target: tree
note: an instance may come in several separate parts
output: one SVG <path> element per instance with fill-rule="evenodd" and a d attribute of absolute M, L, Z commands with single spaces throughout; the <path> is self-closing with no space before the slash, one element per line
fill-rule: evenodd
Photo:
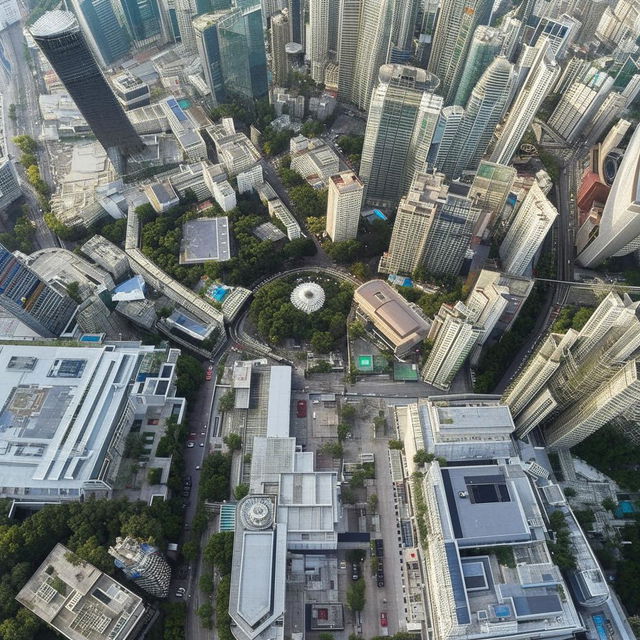
<path fill-rule="evenodd" d="M 67 294 L 79 305 L 82 301 L 82 297 L 80 293 L 79 283 L 77 281 L 73 281 L 68 284 L 66 288 Z"/>
<path fill-rule="evenodd" d="M 346 598 L 347 605 L 353 612 L 363 611 L 365 604 L 365 581 L 361 578 L 348 587 Z"/>
<path fill-rule="evenodd" d="M 343 448 L 341 442 L 327 442 L 318 449 L 318 451 L 320 454 L 329 456 L 335 459 L 341 458 L 343 455 Z"/>
<path fill-rule="evenodd" d="M 203 626 L 208 629 L 210 629 L 213 627 L 212 620 L 213 611 L 213 607 L 210 602 L 206 602 L 197 609 L 197 613 Z"/>
<path fill-rule="evenodd" d="M 343 421 L 344 421 L 350 425 L 354 425 L 356 414 L 356 408 L 351 404 L 343 404 L 340 409 L 340 415 Z"/>
<path fill-rule="evenodd" d="M 207 594 L 212 594 L 214 589 L 213 576 L 211 573 L 203 573 L 199 580 L 199 586 L 200 590 Z"/>
<path fill-rule="evenodd" d="M 162 468 L 154 467 L 156 468 L 151 468 L 148 472 L 147 480 L 150 485 L 157 485 L 161 483 L 162 472 Z"/>
<path fill-rule="evenodd" d="M 404 449 L 404 445 L 402 441 L 393 439 L 388 441 L 388 445 L 389 449 L 396 450 L 402 450 Z"/>
<path fill-rule="evenodd" d="M 564 491 L 564 493 L 567 498 L 574 497 L 578 494 L 577 493 L 574 489 L 570 487 L 566 487 L 563 491 Z"/>
<path fill-rule="evenodd" d="M 617 507 L 617 505 L 616 501 L 611 498 L 605 498 L 602 502 L 601 504 L 603 508 L 609 511 L 614 512 Z"/>
<path fill-rule="evenodd" d="M 423 466 L 428 463 L 432 462 L 435 458 L 435 454 L 427 453 L 424 449 L 420 449 L 416 451 L 416 452 L 413 458 L 414 463 L 419 466 Z"/>
<path fill-rule="evenodd" d="M 301 130 L 301 134 L 306 137 L 311 138 L 317 137 L 323 133 L 325 128 L 323 124 L 320 121 L 309 119 L 302 126 Z"/>
<path fill-rule="evenodd" d="M 307 256 L 313 256 L 318 252 L 314 241 L 310 238 L 304 238 L 300 237 L 293 240 L 286 244 L 283 249 L 283 253 L 286 259 L 292 259 L 301 258 Z"/>
<path fill-rule="evenodd" d="M 177 395 L 181 397 L 185 397 L 188 403 L 194 401 L 199 388 L 204 381 L 204 372 L 199 361 L 193 357 L 188 355 L 183 354 L 178 357 L 176 368 L 177 377 L 176 381 Z"/>
<path fill-rule="evenodd" d="M 234 492 L 234 496 L 238 501 L 245 497 L 249 492 L 249 485 L 245 483 L 240 483 L 235 487 Z"/>
<path fill-rule="evenodd" d="M 315 331 L 311 338 L 311 345 L 313 349 L 316 353 L 326 353 L 330 352 L 334 344 L 334 337 L 331 333 L 324 331 Z"/>
<path fill-rule="evenodd" d="M 140 458 L 144 451 L 144 444 L 140 433 L 134 433 L 136 432 L 128 434 L 125 440 L 124 455 L 125 458 L 131 458 L 137 460 Z"/>
<path fill-rule="evenodd" d="M 357 278 L 361 280 L 367 280 L 369 277 L 369 268 L 367 264 L 363 262 L 355 262 L 349 267 L 349 271 Z"/>
<path fill-rule="evenodd" d="M 337 437 L 340 442 L 344 441 L 348 436 L 351 430 L 350 424 L 340 423 L 337 427 Z"/>
<path fill-rule="evenodd" d="M 227 412 L 233 410 L 235 403 L 235 394 L 234 390 L 230 389 L 221 397 L 218 406 L 220 411 Z"/>
<path fill-rule="evenodd" d="M 362 244 L 356 240 L 349 240 L 335 243 L 327 243 L 325 250 L 330 257 L 337 262 L 343 264 L 350 263 L 356 260 L 362 254 Z"/>
<path fill-rule="evenodd" d="M 233 532 L 226 531 L 217 533 L 211 536 L 203 552 L 203 558 L 218 571 L 220 575 L 225 576 L 230 575 L 232 566 L 233 546 L 233 540 L 234 536 Z"/>
<path fill-rule="evenodd" d="M 231 451 L 241 450 L 242 446 L 242 437 L 237 433 L 233 432 L 226 435 L 223 439 L 223 441 Z"/>
<path fill-rule="evenodd" d="M 326 229 L 326 216 L 320 216 L 316 217 L 312 216 L 308 216 L 306 220 L 307 227 L 311 233 L 318 235 L 324 233 Z"/>
<path fill-rule="evenodd" d="M 378 502 L 378 498 L 377 494 L 371 494 L 369 497 L 368 502 L 370 509 L 374 514 L 377 510 Z"/>
<path fill-rule="evenodd" d="M 363 337 L 366 333 L 364 325 L 361 321 L 355 321 L 349 324 L 349 334 L 352 340 L 358 339 Z"/>
<path fill-rule="evenodd" d="M 324 632 L 319 634 L 319 640 L 335 640 L 335 638 L 333 634 L 326 632 Z"/>

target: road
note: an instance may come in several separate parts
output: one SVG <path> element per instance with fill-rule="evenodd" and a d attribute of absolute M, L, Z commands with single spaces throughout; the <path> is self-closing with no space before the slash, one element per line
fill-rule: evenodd
<path fill-rule="evenodd" d="M 0 87 L 7 110 L 10 104 L 17 105 L 17 121 L 5 118 L 8 152 L 11 157 L 18 160 L 20 156 L 20 152 L 11 139 L 16 135 L 27 134 L 38 141 L 40 118 L 38 96 L 43 87 L 36 84 L 43 83 L 39 70 L 32 71 L 27 63 L 24 53 L 24 39 L 22 31 L 22 23 L 17 23 L 0 32 L 0 38 L 6 55 L 11 64 L 12 70 L 8 82 L 2 82 Z M 44 221 L 35 192 L 28 183 L 22 165 L 17 165 L 28 210 L 28 216 L 36 228 L 35 241 L 39 248 L 59 247 L 60 243 L 57 237 L 53 234 Z M 37 154 L 41 177 L 52 187 L 54 186 L 48 154 L 45 145 L 39 144 Z"/>

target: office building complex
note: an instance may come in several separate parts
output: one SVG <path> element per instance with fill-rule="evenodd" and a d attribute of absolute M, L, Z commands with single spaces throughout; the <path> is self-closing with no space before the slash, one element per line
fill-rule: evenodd
<path fill-rule="evenodd" d="M 612 6 L 607 6 L 604 11 L 596 29 L 595 34 L 596 38 L 604 45 L 610 49 L 613 49 L 629 38 L 635 39 L 637 35 L 638 22 L 640 19 L 640 7 L 636 0 L 619 0 Z"/>
<path fill-rule="evenodd" d="M 34 39 L 52 66 L 98 140 L 108 154 L 117 171 L 124 171 L 124 158 L 143 150 L 144 146 L 99 68 L 89 49 L 73 13 L 56 10 L 47 12 L 32 25 L 30 30 Z"/>
<path fill-rule="evenodd" d="M 0 244 L 0 308 L 12 314 L 31 329 L 44 337 L 50 338 L 60 336 L 70 323 L 77 309 L 77 304 L 64 292 L 60 292 L 48 285 L 33 271 L 27 267 L 16 257 Z"/>
<path fill-rule="evenodd" d="M 340 242 L 357 238 L 357 234 L 364 191 L 364 185 L 354 172 L 346 171 L 329 177 L 326 231 L 333 242 Z"/>
<path fill-rule="evenodd" d="M 372 98 L 365 135 L 360 170 L 360 175 L 366 187 L 366 199 L 368 203 L 384 206 L 395 205 L 408 189 L 417 170 L 421 170 L 431 142 L 443 99 L 434 94 L 438 84 L 438 78 L 421 69 L 398 65 L 383 65 L 379 71 L 379 81 Z"/>
<path fill-rule="evenodd" d="M 564 336 L 551 334 L 522 370 L 521 374 L 506 392 L 502 400 L 512 408 L 519 436 L 524 436 L 536 426 L 542 427 L 548 444 L 556 448 L 571 447 L 637 403 L 637 363 L 640 350 L 640 321 L 639 304 L 628 297 L 611 292 L 600 304 L 580 331 L 569 330 Z"/>
<path fill-rule="evenodd" d="M 134 581 L 142 589 L 156 598 L 164 598 L 168 596 L 171 577 L 171 568 L 159 550 L 148 542 L 144 542 L 132 537 L 121 538 L 117 537 L 115 545 L 109 548 L 108 553 L 115 558 L 114 563 L 129 579 Z"/>
<path fill-rule="evenodd" d="M 372 92 L 379 77 L 379 69 L 388 59 L 391 35 L 392 19 L 392 11 L 395 4 L 392 0 L 360 0 L 360 7 L 356 51 L 353 75 L 353 84 L 350 95 L 343 94 L 343 99 L 353 103 L 363 110 L 368 110 L 372 96 Z M 354 4 L 349 0 L 349 20 L 343 19 L 341 24 L 348 29 L 338 34 L 338 51 L 344 51 L 344 41 L 351 37 L 355 15 Z"/>
<path fill-rule="evenodd" d="M 439 389 L 448 390 L 455 376 L 461 367 L 482 333 L 482 328 L 472 321 L 473 312 L 461 302 L 457 302 L 454 306 L 443 304 L 434 318 L 429 334 L 429 339 L 434 341 L 432 349 L 421 373 L 423 380 Z"/>
<path fill-rule="evenodd" d="M 590 235 L 591 239 L 578 255 L 577 260 L 582 266 L 594 268 L 610 257 L 627 255 L 640 247 L 640 190 L 638 186 L 640 179 L 640 127 L 636 127 L 620 165 L 602 213 L 599 225 Z"/>
<path fill-rule="evenodd" d="M 252 101 L 266 96 L 268 91 L 266 53 L 262 28 L 262 18 L 260 2 L 241 3 L 237 7 L 199 16 L 192 23 L 196 47 L 202 61 L 205 78 L 216 104 L 229 101 L 235 96 L 244 101 Z"/>
<path fill-rule="evenodd" d="M 557 106 L 549 118 L 548 123 L 553 128 L 569 143 L 573 143 L 592 120 L 611 90 L 614 80 L 610 75 L 595 68 L 591 68 L 582 78 L 572 83 L 568 89 L 562 96 Z"/>
<path fill-rule="evenodd" d="M 146 608 L 141 598 L 61 544 L 56 545 L 16 597 L 18 601 L 56 631 L 70 640 L 109 638 L 124 640 L 136 638 L 141 634 L 148 620 Z"/>
<path fill-rule="evenodd" d="M 492 3 L 488 0 L 444 0 L 441 7 L 435 31 L 428 70 L 439 78 L 441 82 L 440 91 L 445 98 L 445 104 L 452 104 L 459 86 L 471 42 L 477 26 L 488 24 L 491 15 Z"/>
<path fill-rule="evenodd" d="M 467 103 L 472 90 L 486 69 L 501 51 L 504 40 L 504 34 L 500 31 L 491 27 L 480 25 L 475 30 L 456 92 L 451 104 L 463 106 Z"/>
<path fill-rule="evenodd" d="M 22 195 L 17 173 L 12 161 L 9 157 L 0 157 L 0 211 L 2 211 L 10 204 Z"/>
<path fill-rule="evenodd" d="M 534 57 L 525 81 L 512 105 L 500 132 L 498 140 L 490 157 L 491 161 L 501 164 L 508 164 L 516 151 L 527 129 L 533 120 L 542 102 L 548 94 L 560 73 L 560 68 L 549 49 L 549 42 L 545 41 L 532 51 L 524 51 Z"/>
<path fill-rule="evenodd" d="M 357 288 L 354 293 L 354 302 L 356 306 L 356 313 L 382 342 L 393 350 L 394 354 L 401 356 L 412 350 L 427 337 L 430 327 L 429 321 L 425 319 L 417 306 L 409 303 L 392 287 L 382 280 L 371 280 Z"/>
<path fill-rule="evenodd" d="M 94 55 L 103 67 L 110 67 L 117 61 L 128 55 L 130 50 L 130 40 L 128 34 L 115 9 L 115 5 L 109 0 L 71 0 L 78 21 L 82 27 L 83 35 L 92 50 Z"/>
<path fill-rule="evenodd" d="M 540 45 L 543 40 L 548 41 L 552 52 L 557 60 L 562 60 L 564 57 L 568 48 L 576 37 L 581 26 L 581 22 L 566 14 L 564 14 L 558 18 L 554 19 L 546 16 L 541 18 L 532 36 L 529 44 L 536 46 Z"/>
<path fill-rule="evenodd" d="M 558 214 L 557 210 L 547 198 L 536 181 L 532 185 L 511 223 L 499 250 L 505 273 L 516 275 L 525 275 L 532 261 Z"/>
<path fill-rule="evenodd" d="M 459 177 L 463 172 L 475 170 L 491 142 L 495 128 L 502 118 L 516 80 L 516 76 L 513 65 L 503 56 L 498 56 L 486 69 L 471 92 L 464 111 L 458 118 L 455 126 L 449 121 L 438 125 L 442 132 L 442 138 L 437 145 L 437 152 L 431 161 L 438 170 L 453 178 Z"/>
<path fill-rule="evenodd" d="M 458 183 L 446 184 L 444 174 L 418 173 L 407 195 L 401 201 L 398 209 L 388 252 L 383 255 L 379 268 L 382 273 L 412 274 L 415 269 L 422 267 L 433 273 L 454 275 L 459 272 L 470 242 L 479 211 L 469 196 L 469 185 Z"/>
<path fill-rule="evenodd" d="M 271 68 L 273 77 L 273 81 L 276 86 L 284 87 L 288 87 L 288 74 L 289 70 L 286 46 L 291 40 L 291 28 L 287 9 L 277 13 L 271 17 L 270 26 L 270 42 Z"/>

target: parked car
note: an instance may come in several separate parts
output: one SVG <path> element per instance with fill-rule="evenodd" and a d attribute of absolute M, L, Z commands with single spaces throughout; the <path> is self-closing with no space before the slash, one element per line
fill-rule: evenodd
<path fill-rule="evenodd" d="M 299 400 L 297 403 L 296 407 L 297 415 L 298 418 L 306 418 L 307 416 L 307 402 L 304 400 Z"/>
<path fill-rule="evenodd" d="M 187 487 L 191 487 L 192 483 L 192 478 L 190 475 L 186 475 L 184 481 L 184 485 Z"/>
<path fill-rule="evenodd" d="M 357 581 L 360 577 L 360 568 L 358 564 L 356 563 L 352 563 L 352 580 Z"/>
<path fill-rule="evenodd" d="M 191 448 L 195 447 L 195 443 L 192 441 L 188 441 L 187 444 L 187 448 Z"/>
<path fill-rule="evenodd" d="M 383 627 L 387 627 L 388 625 L 388 621 L 386 612 L 381 612 L 380 615 L 380 625 Z"/>
<path fill-rule="evenodd" d="M 186 591 L 184 587 L 179 587 L 176 591 L 175 593 L 176 597 L 182 597 L 185 595 Z"/>

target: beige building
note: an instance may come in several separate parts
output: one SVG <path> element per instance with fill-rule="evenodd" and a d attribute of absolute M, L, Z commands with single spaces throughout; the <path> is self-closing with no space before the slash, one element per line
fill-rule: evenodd
<path fill-rule="evenodd" d="M 332 176 L 329 180 L 326 231 L 333 242 L 340 242 L 357 238 L 357 234 L 364 191 L 364 184 L 353 171 L 346 171 Z"/>
<path fill-rule="evenodd" d="M 385 282 L 381 280 L 372 280 L 358 287 L 354 294 L 354 301 L 357 305 L 357 315 L 371 323 L 376 334 L 393 349 L 394 353 L 399 356 L 405 354 L 425 339 L 429 332 L 430 322 L 419 314 L 416 307 L 407 302 L 398 292 Z"/>

